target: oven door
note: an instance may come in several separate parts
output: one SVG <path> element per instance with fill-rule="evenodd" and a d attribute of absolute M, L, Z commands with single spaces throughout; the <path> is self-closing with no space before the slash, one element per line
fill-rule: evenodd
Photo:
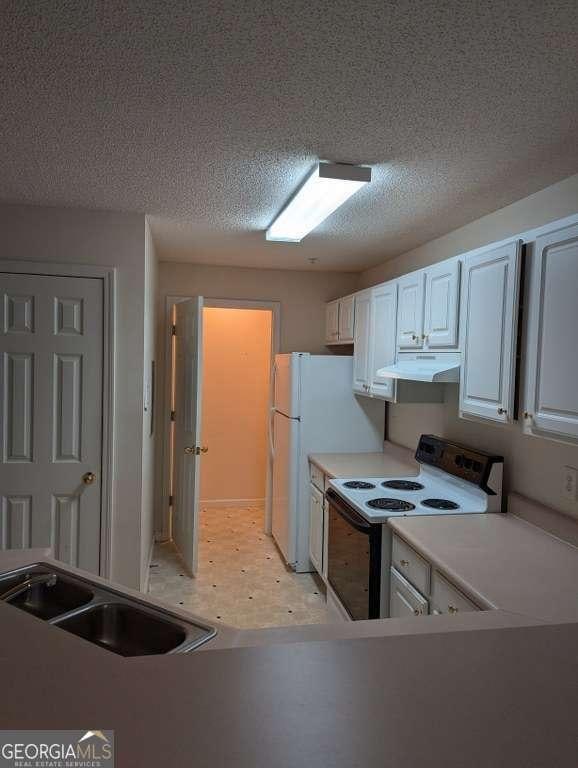
<path fill-rule="evenodd" d="M 381 558 L 382 523 L 369 523 L 350 506 L 333 490 L 329 489 L 326 495 L 329 513 L 328 550 L 328 580 L 339 601 L 347 611 L 353 620 L 374 619 L 380 618 Z"/>

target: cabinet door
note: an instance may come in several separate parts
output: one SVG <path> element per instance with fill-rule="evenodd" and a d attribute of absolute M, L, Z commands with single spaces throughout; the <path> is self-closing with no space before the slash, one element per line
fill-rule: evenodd
<path fill-rule="evenodd" d="M 432 587 L 431 598 L 432 612 L 436 614 L 447 614 L 454 615 L 459 613 L 479 611 L 480 609 L 459 590 L 436 571 L 434 571 L 432 578 Z"/>
<path fill-rule="evenodd" d="M 339 339 L 339 299 L 326 304 L 326 327 L 325 340 L 327 344 L 336 343 Z"/>
<path fill-rule="evenodd" d="M 400 349 L 412 349 L 421 348 L 423 343 L 422 336 L 423 328 L 424 294 L 425 272 L 419 271 L 406 275 L 398 280 L 397 344 Z"/>
<path fill-rule="evenodd" d="M 323 496 L 319 490 L 314 486 L 310 484 L 310 513 L 309 536 L 309 556 L 312 564 L 320 575 L 323 571 L 323 535 L 324 529 Z"/>
<path fill-rule="evenodd" d="M 392 567 L 390 570 L 390 610 L 389 614 L 390 618 L 401 618 L 409 616 L 428 615 L 428 601 L 416 590 Z"/>
<path fill-rule="evenodd" d="M 354 346 L 353 375 L 353 390 L 361 394 L 369 394 L 368 372 L 369 364 L 369 343 L 370 323 L 371 301 L 371 290 L 367 290 L 357 294 L 355 302 L 355 323 Z"/>
<path fill-rule="evenodd" d="M 458 345 L 458 323 L 460 262 L 456 259 L 433 266 L 426 271 L 425 305 L 424 316 L 424 347 L 431 349 L 455 349 Z"/>
<path fill-rule="evenodd" d="M 525 405 L 525 428 L 527 432 L 563 439 L 578 440 L 578 344 L 576 339 L 578 324 L 578 224 L 538 238 L 532 251 L 528 312 L 527 358 Z"/>
<path fill-rule="evenodd" d="M 339 305 L 339 317 L 338 321 L 339 329 L 339 342 L 354 342 L 354 320 L 355 296 L 349 296 L 340 300 Z"/>
<path fill-rule="evenodd" d="M 501 422 L 512 422 L 514 415 L 516 349 L 519 293 L 521 241 L 507 244 L 483 253 L 466 257 L 463 267 L 461 323 L 463 356 L 460 386 L 460 416 L 472 415 Z"/>
<path fill-rule="evenodd" d="M 389 282 L 372 289 L 370 337 L 370 353 L 369 384 L 372 395 L 386 399 L 394 399 L 395 393 L 395 380 L 377 376 L 377 370 L 395 362 L 396 348 L 397 289 L 397 282 Z"/>

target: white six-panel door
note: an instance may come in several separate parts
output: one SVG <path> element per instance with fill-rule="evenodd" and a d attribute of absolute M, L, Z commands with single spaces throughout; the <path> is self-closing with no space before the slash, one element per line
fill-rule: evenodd
<path fill-rule="evenodd" d="M 99 572 L 101 526 L 102 401 L 103 371 L 103 285 L 100 279 L 2 273 L 0 277 L 1 324 L 0 341 L 0 383 L 1 401 L 0 424 L 0 549 L 37 547 L 51 548 L 55 558 L 95 573 Z"/>
<path fill-rule="evenodd" d="M 501 422 L 511 422 L 514 416 L 516 350 L 521 242 L 512 242 L 497 248 L 466 257 L 463 267 L 462 302 L 462 370 L 460 384 L 460 415 L 465 416 L 471 415 Z"/>
<path fill-rule="evenodd" d="M 424 295 L 425 277 L 424 271 L 417 271 L 404 276 L 398 280 L 398 305 L 397 328 L 397 346 L 401 349 L 420 349 L 423 344 L 422 334 L 423 330 Z"/>
<path fill-rule="evenodd" d="M 423 337 L 424 346 L 429 349 L 450 349 L 457 348 L 458 344 L 459 281 L 460 263 L 457 259 L 442 262 L 427 269 L 426 274 L 425 303 Z"/>
<path fill-rule="evenodd" d="M 525 427 L 528 432 L 557 438 L 578 438 L 578 224 L 538 238 L 534 244 L 531 260 L 531 279 L 528 300 L 528 320 L 525 410 Z"/>

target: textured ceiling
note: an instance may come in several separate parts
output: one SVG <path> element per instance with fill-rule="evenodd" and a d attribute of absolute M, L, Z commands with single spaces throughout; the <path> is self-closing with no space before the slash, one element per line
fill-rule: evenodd
<path fill-rule="evenodd" d="M 576 1 L 520 0 L 399 1 L 282 2 L 278 0 L 153 2 L 0 0 L 0 200 L 138 211 L 152 214 L 153 231 L 160 258 L 252 266 L 303 268 L 313 256 L 319 260 L 314 268 L 360 269 L 409 249 L 578 171 L 578 5 Z M 373 181 L 299 245 L 266 243 L 263 232 L 317 158 L 373 164 Z"/>

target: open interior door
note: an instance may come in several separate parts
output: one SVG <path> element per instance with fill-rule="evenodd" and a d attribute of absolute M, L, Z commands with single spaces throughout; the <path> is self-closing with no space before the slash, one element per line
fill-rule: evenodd
<path fill-rule="evenodd" d="M 203 297 L 197 297 L 176 304 L 175 369 L 175 407 L 173 513 L 172 526 L 174 542 L 190 575 L 196 575 L 197 567 L 199 500 L 199 472 L 200 456 L 207 451 L 200 446 L 202 389 L 202 319 Z"/>

